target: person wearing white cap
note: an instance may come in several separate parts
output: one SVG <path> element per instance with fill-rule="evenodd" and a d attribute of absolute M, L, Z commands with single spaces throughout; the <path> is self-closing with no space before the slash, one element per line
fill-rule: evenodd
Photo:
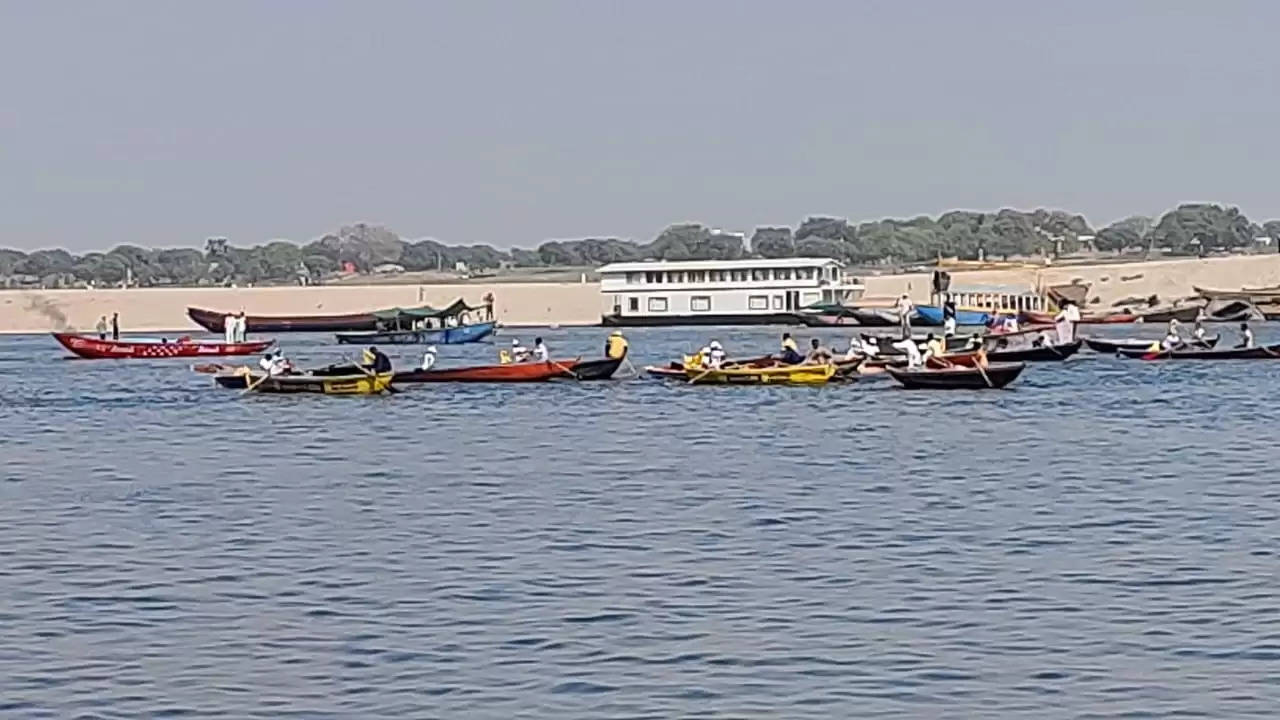
<path fill-rule="evenodd" d="M 270 371 L 270 375 L 282 375 L 287 374 L 292 370 L 291 365 L 284 355 L 282 351 L 277 350 L 272 360 L 272 367 Z"/>
<path fill-rule="evenodd" d="M 433 345 L 427 347 L 422 361 L 421 370 L 431 370 L 435 364 L 437 348 Z"/>
<path fill-rule="evenodd" d="M 511 354 L 514 362 L 521 362 L 529 360 L 530 350 L 521 344 L 519 339 L 513 339 L 512 342 Z"/>
<path fill-rule="evenodd" d="M 718 368 L 722 366 L 726 358 L 726 353 L 721 344 L 716 340 L 712 340 L 708 346 L 709 367 Z"/>

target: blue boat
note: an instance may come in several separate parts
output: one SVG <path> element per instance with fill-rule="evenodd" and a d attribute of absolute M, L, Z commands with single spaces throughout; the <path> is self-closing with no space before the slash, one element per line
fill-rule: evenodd
<path fill-rule="evenodd" d="M 973 309 L 957 308 L 956 315 L 956 324 L 962 326 L 984 326 L 989 324 L 993 316 L 990 312 Z M 924 305 L 918 305 L 915 309 L 922 325 L 943 326 L 943 311 L 940 306 Z"/>
<path fill-rule="evenodd" d="M 376 330 L 368 331 L 336 333 L 338 343 L 355 344 L 458 344 L 477 342 L 493 334 L 497 324 L 490 319 L 483 322 L 467 323 L 471 313 L 481 309 L 469 306 L 460 298 L 442 310 L 426 306 L 414 308 L 394 308 L 373 313 L 377 326 Z"/>

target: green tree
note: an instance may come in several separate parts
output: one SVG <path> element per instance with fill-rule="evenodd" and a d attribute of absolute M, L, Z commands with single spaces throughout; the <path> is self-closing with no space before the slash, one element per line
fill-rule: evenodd
<path fill-rule="evenodd" d="M 796 245 L 791 229 L 787 227 L 757 227 L 751 238 L 751 250 L 756 254 L 766 258 L 784 258 L 796 256 Z"/>

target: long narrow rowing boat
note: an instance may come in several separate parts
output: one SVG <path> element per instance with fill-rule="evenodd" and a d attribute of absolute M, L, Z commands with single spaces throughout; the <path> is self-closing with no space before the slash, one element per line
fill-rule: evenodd
<path fill-rule="evenodd" d="M 274 340 L 267 340 L 237 343 L 228 343 L 220 341 L 195 341 L 185 338 L 172 341 L 160 339 L 106 340 L 70 333 L 52 333 L 54 339 L 69 351 L 82 358 L 93 359 L 148 359 L 184 357 L 238 356 L 258 353 L 274 344 Z"/>
<path fill-rule="evenodd" d="M 942 369 L 905 369 L 890 367 L 885 368 L 886 372 L 907 389 L 999 389 L 1005 387 L 1016 379 L 1025 367 L 1025 363 L 994 363 L 984 367 L 967 367 L 959 366 Z"/>
<path fill-rule="evenodd" d="M 333 395 L 363 395 L 376 394 L 389 391 L 393 378 L 392 373 L 385 373 L 374 376 L 367 374 L 332 376 L 319 376 L 306 374 L 294 375 L 281 375 L 264 378 L 261 373 L 232 373 L 215 375 L 215 381 L 222 387 L 234 389 L 250 388 L 255 392 L 274 394 L 299 394 L 303 393 Z"/>
<path fill-rule="evenodd" d="M 1084 342 L 1093 351 L 1106 354 L 1113 354 L 1122 349 L 1141 351 L 1147 351 L 1156 340 L 1147 340 L 1131 338 L 1117 339 L 1085 338 Z M 1192 341 L 1191 345 L 1198 349 L 1213 349 L 1220 340 L 1220 335 L 1206 336 L 1202 341 Z"/>
<path fill-rule="evenodd" d="M 823 365 L 777 365 L 769 367 L 754 367 L 749 365 L 709 369 L 686 366 L 684 372 L 690 384 L 742 384 L 763 385 L 774 384 L 797 385 L 809 385 L 824 384 L 831 380 L 837 371 L 836 365 L 828 363 Z"/>
<path fill-rule="evenodd" d="M 572 368 L 579 363 L 580 357 L 566 360 L 551 360 L 544 362 L 526 362 L 444 369 L 416 370 L 395 373 L 395 382 L 402 383 L 456 382 L 502 383 L 513 382 L 542 382 L 558 377 L 572 376 Z"/>
<path fill-rule="evenodd" d="M 369 331 L 376 330 L 378 322 L 374 312 L 333 315 L 312 315 L 272 316 L 250 315 L 245 317 L 247 329 L 257 332 L 310 332 Z M 188 307 L 187 314 L 194 322 L 212 332 L 220 333 L 224 331 L 224 321 L 228 313 L 192 307 Z"/>
<path fill-rule="evenodd" d="M 1117 354 L 1131 359 L 1154 360 L 1176 359 L 1181 360 L 1215 360 L 1280 359 L 1280 344 L 1247 348 L 1237 348 L 1217 350 L 1174 349 L 1166 350 L 1135 349 L 1121 348 L 1117 349 Z"/>

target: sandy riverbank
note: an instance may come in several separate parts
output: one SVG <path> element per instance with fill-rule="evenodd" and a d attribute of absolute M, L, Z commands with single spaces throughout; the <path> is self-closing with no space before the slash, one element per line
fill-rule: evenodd
<path fill-rule="evenodd" d="M 119 311 L 125 331 L 149 332 L 199 329 L 186 317 L 187 306 L 264 315 L 353 313 L 396 306 L 444 305 L 459 297 L 478 305 L 486 292 L 494 293 L 496 319 L 509 326 L 593 325 L 607 309 L 597 283 L 501 283 L 485 284 L 338 286 L 261 288 L 182 288 L 111 290 L 0 290 L 0 333 L 28 333 L 64 329 L 91 330 L 100 316 Z M 1193 259 L 1110 265 L 1069 266 L 962 272 L 953 273 L 953 287 L 1055 285 L 1079 281 L 1089 283 L 1103 308 L 1124 297 L 1157 295 L 1167 301 L 1192 294 L 1192 285 L 1229 289 L 1280 284 L 1280 255 L 1258 255 L 1197 260 Z M 863 277 L 868 298 L 891 298 L 908 291 L 917 302 L 928 301 L 930 277 L 928 273 Z"/>

